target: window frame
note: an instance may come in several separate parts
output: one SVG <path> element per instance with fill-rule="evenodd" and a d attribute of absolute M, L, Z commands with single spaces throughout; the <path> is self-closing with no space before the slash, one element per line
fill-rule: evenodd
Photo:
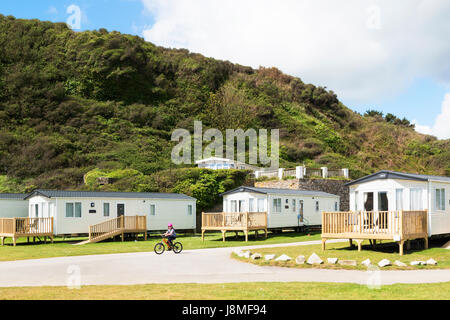
<path fill-rule="evenodd" d="M 104 202 L 103 205 L 103 216 L 106 217 L 110 217 L 111 215 L 111 206 L 109 202 Z M 108 209 L 107 211 L 108 211 L 106 215 L 106 210 L 105 211 L 106 206 L 106 204 Z"/>
<path fill-rule="evenodd" d="M 282 213 L 282 198 L 273 198 L 273 209 L 274 209 L 273 213 Z M 278 210 L 279 208 L 279 212 Z"/>
<path fill-rule="evenodd" d="M 445 211 L 446 209 L 446 205 L 445 188 L 436 188 L 435 191 L 435 206 L 436 210 L 441 211 Z"/>

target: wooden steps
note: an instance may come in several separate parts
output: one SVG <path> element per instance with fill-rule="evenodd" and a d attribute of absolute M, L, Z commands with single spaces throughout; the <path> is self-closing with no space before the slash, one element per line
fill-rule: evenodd
<path fill-rule="evenodd" d="M 114 230 L 110 232 L 92 238 L 78 243 L 74 245 L 82 245 L 90 243 L 95 243 L 109 239 L 122 234 L 123 232 L 124 234 L 124 229 L 121 228 L 121 229 Z"/>
<path fill-rule="evenodd" d="M 110 219 L 89 227 L 89 239 L 75 244 L 76 245 L 82 245 L 90 243 L 95 243 L 109 239 L 122 234 L 122 242 L 125 233 L 143 233 L 146 240 L 147 236 L 147 227 L 146 216 L 121 216 L 121 217 Z"/>

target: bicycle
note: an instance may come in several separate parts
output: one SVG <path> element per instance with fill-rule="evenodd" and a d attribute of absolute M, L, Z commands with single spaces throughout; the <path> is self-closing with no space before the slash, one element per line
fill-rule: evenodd
<path fill-rule="evenodd" d="M 172 248 L 169 244 L 167 238 L 163 236 L 161 242 L 156 244 L 154 248 L 154 252 L 159 255 L 161 255 L 166 250 L 165 245 L 167 246 L 169 250 L 172 249 L 175 254 L 178 254 L 182 252 L 183 248 L 182 244 L 179 242 L 173 243 Z"/>

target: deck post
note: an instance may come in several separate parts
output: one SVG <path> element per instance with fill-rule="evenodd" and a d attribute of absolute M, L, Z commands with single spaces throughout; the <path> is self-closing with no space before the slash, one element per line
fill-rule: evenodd
<path fill-rule="evenodd" d="M 4 246 L 4 237 L 1 237 L 1 246 Z"/>
<path fill-rule="evenodd" d="M 204 243 L 204 235 L 205 231 L 203 228 L 201 234 L 202 240 Z"/>
<path fill-rule="evenodd" d="M 404 247 L 403 249 L 404 245 L 404 240 L 401 240 L 399 243 L 399 253 L 402 257 L 404 253 Z"/>
<path fill-rule="evenodd" d="M 221 229 L 222 233 L 223 242 L 225 242 L 226 238 L 225 240 L 226 230 L 222 230 Z"/>
<path fill-rule="evenodd" d="M 266 240 L 268 237 L 267 224 L 266 225 L 266 229 L 264 229 L 265 235 Z"/>
<path fill-rule="evenodd" d="M 17 240 L 17 239 L 14 235 L 13 240 L 13 245 L 15 248 Z"/>
<path fill-rule="evenodd" d="M 359 239 L 357 240 L 355 241 L 357 241 L 358 249 L 359 252 L 362 251 L 362 244 L 363 240 Z"/>
<path fill-rule="evenodd" d="M 245 235 L 245 241 L 248 242 L 248 229 L 247 229 L 244 231 Z"/>
<path fill-rule="evenodd" d="M 428 249 L 428 237 L 425 237 L 424 240 L 424 248 L 427 249 Z"/>
<path fill-rule="evenodd" d="M 53 244 L 54 239 L 53 241 L 53 235 L 49 238 L 51 238 L 51 243 Z"/>
<path fill-rule="evenodd" d="M 327 239 L 326 238 L 322 238 L 322 251 L 325 251 L 326 249 L 326 241 Z"/>

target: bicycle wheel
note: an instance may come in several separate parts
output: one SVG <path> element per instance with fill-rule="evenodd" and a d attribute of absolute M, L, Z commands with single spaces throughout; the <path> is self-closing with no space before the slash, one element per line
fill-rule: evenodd
<path fill-rule="evenodd" d="M 154 252 L 159 255 L 163 253 L 165 251 L 165 247 L 163 243 L 157 243 L 154 248 Z"/>
<path fill-rule="evenodd" d="M 179 254 L 183 249 L 183 247 L 181 243 L 179 242 L 178 242 L 173 245 L 173 249 L 174 253 Z"/>

